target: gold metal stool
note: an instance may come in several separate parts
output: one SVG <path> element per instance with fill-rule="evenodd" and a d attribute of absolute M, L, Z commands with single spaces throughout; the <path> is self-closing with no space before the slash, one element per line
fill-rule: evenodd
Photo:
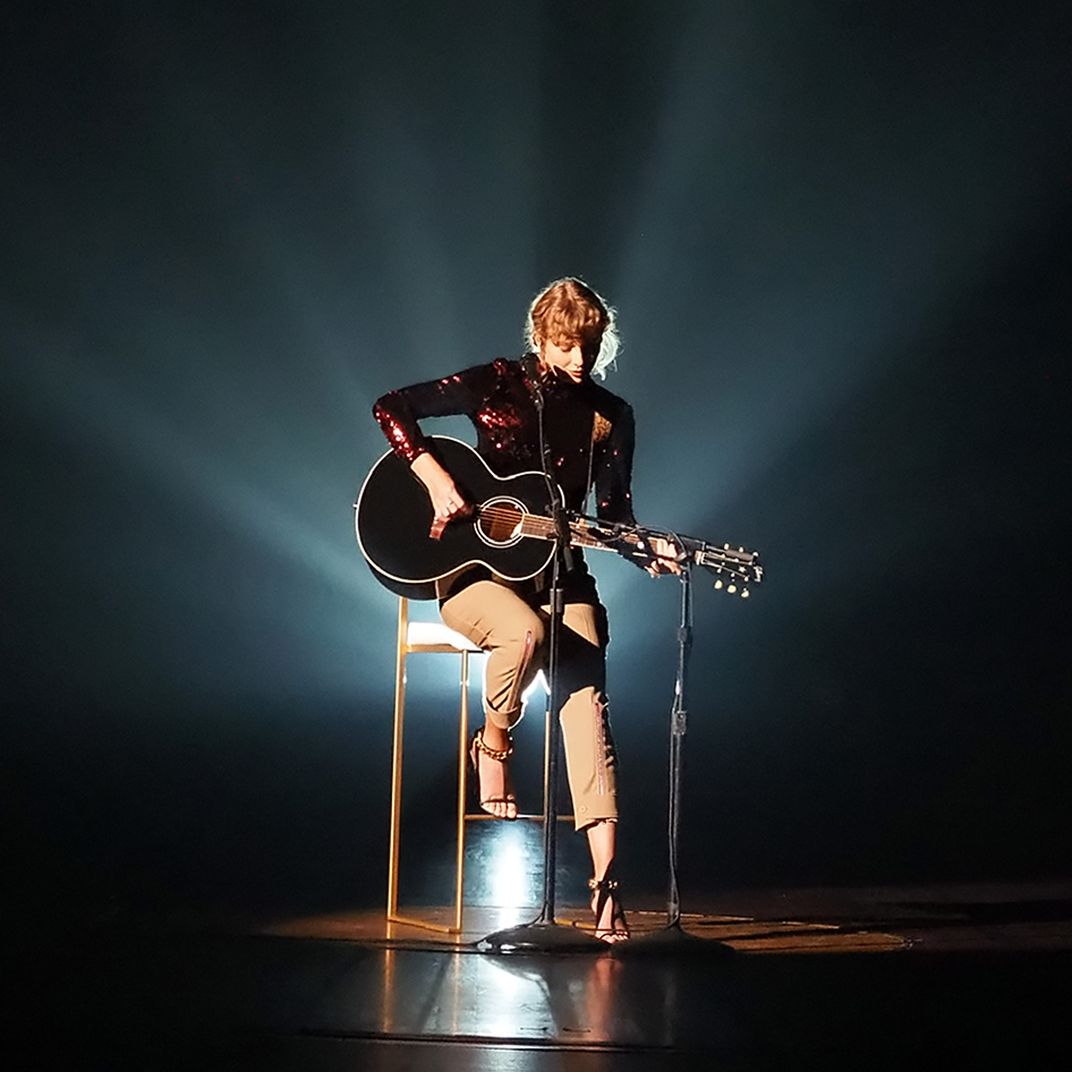
<path fill-rule="evenodd" d="M 453 934 L 462 930 L 462 898 L 464 875 L 464 841 L 469 713 L 469 663 L 471 654 L 481 654 L 481 649 L 441 622 L 410 622 L 408 614 L 408 598 L 399 597 L 396 663 L 387 902 L 387 920 Z M 454 910 L 453 926 L 445 926 L 430 920 L 400 914 L 398 910 L 398 881 L 402 792 L 403 743 L 407 657 L 417 652 L 460 655 L 458 755 L 456 817 L 457 824 L 456 845 Z"/>
<path fill-rule="evenodd" d="M 469 760 L 469 671 L 471 654 L 482 654 L 482 649 L 440 621 L 409 621 L 408 599 L 400 596 L 398 613 L 391 791 L 387 905 L 386 919 L 390 922 L 405 924 L 456 935 L 462 932 L 465 834 L 466 821 L 495 820 L 486 812 L 466 813 L 466 796 Z M 403 743 L 406 681 L 406 662 L 409 655 L 418 653 L 449 654 L 460 656 L 457 770 L 455 886 L 452 925 L 444 925 L 429 919 L 398 913 L 398 898 L 402 796 Z M 549 723 L 545 721 L 544 744 L 544 793 L 547 797 Z M 518 814 L 518 820 L 543 821 L 542 814 Z M 573 815 L 559 815 L 559 821 L 573 822 Z"/>

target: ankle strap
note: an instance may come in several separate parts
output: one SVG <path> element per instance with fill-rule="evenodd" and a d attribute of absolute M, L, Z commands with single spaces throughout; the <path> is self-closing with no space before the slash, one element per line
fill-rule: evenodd
<path fill-rule="evenodd" d="M 508 748 L 501 750 L 491 749 L 483 740 L 483 729 L 481 728 L 474 736 L 474 740 L 478 749 L 484 754 L 495 761 L 502 762 L 506 760 L 513 754 L 514 750 L 512 738 L 508 736 Z"/>
<path fill-rule="evenodd" d="M 590 890 L 595 891 L 616 891 L 619 887 L 619 883 L 617 879 L 609 877 L 605 877 L 602 879 L 597 879 L 593 877 L 587 880 L 587 885 Z"/>

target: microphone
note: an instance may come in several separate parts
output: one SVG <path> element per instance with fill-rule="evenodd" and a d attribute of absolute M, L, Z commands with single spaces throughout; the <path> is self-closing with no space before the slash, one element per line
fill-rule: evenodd
<path fill-rule="evenodd" d="M 530 383 L 530 389 L 535 404 L 538 410 L 542 411 L 544 406 L 544 396 L 540 378 L 538 358 L 533 354 L 528 354 L 522 360 L 522 366 Z"/>

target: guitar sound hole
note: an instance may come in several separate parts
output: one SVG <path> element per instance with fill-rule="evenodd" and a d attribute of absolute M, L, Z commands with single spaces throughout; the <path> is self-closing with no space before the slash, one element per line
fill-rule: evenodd
<path fill-rule="evenodd" d="M 518 539 L 519 535 L 516 531 L 524 515 L 522 510 L 515 503 L 498 501 L 486 504 L 482 507 L 479 525 L 482 536 L 489 542 L 499 544 L 508 543 Z"/>

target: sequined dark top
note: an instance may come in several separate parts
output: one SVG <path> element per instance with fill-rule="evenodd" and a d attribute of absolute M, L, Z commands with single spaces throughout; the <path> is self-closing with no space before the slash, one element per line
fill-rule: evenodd
<path fill-rule="evenodd" d="M 538 414 L 532 391 L 537 373 L 533 356 L 520 360 L 499 359 L 440 379 L 394 390 L 377 400 L 372 410 L 394 451 L 409 463 L 428 449 L 418 421 L 424 418 L 464 414 L 472 420 L 477 434 L 477 450 L 492 470 L 502 477 L 540 468 Z M 544 400 L 544 428 L 556 477 L 570 510 L 582 510 L 586 498 L 589 471 L 595 490 L 597 516 L 605 520 L 632 523 L 631 480 L 634 440 L 633 410 L 625 401 L 589 379 L 580 384 L 548 374 L 539 378 Z"/>
<path fill-rule="evenodd" d="M 596 512 L 601 519 L 634 524 L 631 498 L 634 422 L 632 409 L 625 401 L 588 379 L 579 384 L 552 374 L 539 375 L 534 354 L 520 360 L 499 359 L 440 379 L 394 390 L 377 400 L 372 410 L 394 451 L 409 463 L 429 448 L 418 424 L 422 418 L 459 415 L 469 416 L 477 432 L 477 452 L 500 477 L 539 469 L 539 422 L 534 390 L 537 378 L 544 398 L 544 430 L 556 478 L 570 510 L 582 511 L 587 497 L 589 473 L 595 490 Z M 574 552 L 574 570 L 565 578 L 566 600 L 599 604 L 595 585 L 580 552 Z M 483 567 L 473 567 L 441 592 L 442 599 L 489 573 Z M 522 594 L 541 604 L 547 578 L 540 577 L 522 586 Z"/>

